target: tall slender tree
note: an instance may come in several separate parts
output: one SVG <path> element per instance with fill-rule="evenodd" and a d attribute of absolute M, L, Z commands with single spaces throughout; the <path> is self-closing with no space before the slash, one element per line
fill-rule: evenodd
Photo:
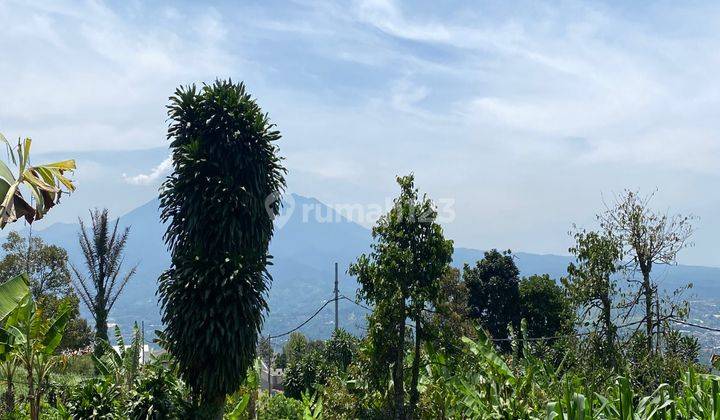
<path fill-rule="evenodd" d="M 392 361 L 394 396 L 392 411 L 396 419 L 413 418 L 419 399 L 418 385 L 421 343 L 424 338 L 423 327 L 423 312 L 430 305 L 435 305 L 440 294 L 441 278 L 446 271 L 451 260 L 453 249 L 452 241 L 444 238 L 441 226 L 436 222 L 437 212 L 427 195 L 420 197 L 414 183 L 414 176 L 397 177 L 401 191 L 391 210 L 379 220 L 372 233 L 375 242 L 369 255 L 363 255 L 350 267 L 350 275 L 356 275 L 361 286 L 360 297 L 374 305 L 377 312 L 389 314 L 394 328 L 394 340 L 388 344 L 394 357 Z M 409 404 L 405 407 L 404 361 L 407 318 L 415 322 L 415 338 L 409 391 L 410 395 Z"/>
<path fill-rule="evenodd" d="M 107 209 L 95 209 L 90 212 L 91 225 L 88 230 L 83 220 L 79 219 L 80 228 L 79 237 L 80 246 L 84 256 L 87 275 L 71 263 L 72 270 L 75 276 L 75 287 L 83 302 L 90 312 L 95 322 L 95 344 L 94 351 L 97 357 L 103 353 L 102 341 L 108 341 L 108 331 L 107 322 L 109 313 L 128 282 L 136 272 L 137 264 L 123 273 L 123 254 L 129 234 L 130 228 L 118 229 L 119 218 L 114 223 L 110 223 Z"/>
<path fill-rule="evenodd" d="M 616 239 L 602 232 L 589 232 L 582 230 L 574 233 L 575 245 L 568 250 L 575 256 L 576 261 L 569 264 L 567 271 L 569 276 L 562 280 L 570 298 L 581 311 L 579 319 L 582 323 L 587 322 L 586 318 L 590 317 L 593 328 L 602 338 L 602 344 L 601 355 L 611 368 L 617 367 L 617 352 L 616 339 L 617 329 L 613 319 L 614 301 L 617 297 L 618 292 L 617 281 L 612 277 L 622 270 L 623 266 L 622 257 L 622 246 Z"/>
<path fill-rule="evenodd" d="M 192 86 L 177 89 L 168 106 L 171 123 L 168 131 L 174 170 L 164 184 L 160 195 L 161 219 L 168 224 L 165 239 L 171 253 L 171 266 L 159 278 L 159 295 L 163 313 L 168 349 L 178 362 L 182 377 L 192 388 L 199 407 L 199 417 L 222 418 L 226 395 L 237 390 L 254 359 L 258 337 L 263 321 L 263 311 L 267 309 L 266 295 L 271 279 L 267 267 L 272 262 L 267 248 L 274 232 L 273 219 L 280 209 L 279 197 L 285 186 L 285 173 L 276 144 L 280 134 L 242 84 L 219 80 L 200 89 Z"/>

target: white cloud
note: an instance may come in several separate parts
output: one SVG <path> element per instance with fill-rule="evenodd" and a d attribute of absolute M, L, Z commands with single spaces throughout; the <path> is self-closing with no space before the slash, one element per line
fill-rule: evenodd
<path fill-rule="evenodd" d="M 134 185 L 150 185 L 158 181 L 162 177 L 168 173 L 172 167 L 172 161 L 171 157 L 168 157 L 155 167 L 147 174 L 140 174 L 133 176 L 128 176 L 124 173 L 122 176 L 125 182 Z"/>
<path fill-rule="evenodd" d="M 629 188 L 659 189 L 670 207 L 696 211 L 707 226 L 720 199 L 711 193 L 720 177 L 720 81 L 715 74 L 720 64 L 720 37 L 716 31 L 720 8 L 715 2 L 616 5 L 572 0 L 563 3 L 447 2 L 378 0 L 334 2 L 307 0 L 276 5 L 271 2 L 216 4 L 215 9 L 191 3 L 176 3 L 172 8 L 139 2 L 0 2 L 1 51 L 0 68 L 0 130 L 9 137 L 31 135 L 39 149 L 135 149 L 166 145 L 166 100 L 178 85 L 227 77 L 244 81 L 284 136 L 278 144 L 290 170 L 291 187 L 329 202 L 376 202 L 395 192 L 394 175 L 415 171 L 419 186 L 433 197 L 456 197 L 458 217 L 447 233 L 461 244 L 479 247 L 512 247 L 530 251 L 566 252 L 566 227 L 597 211 L 600 193 Z M 710 255 L 720 226 L 698 230 L 697 255 Z M 115 179 L 119 182 L 152 183 L 160 180 L 155 168 L 147 173 Z M 114 171 L 135 174 L 163 159 L 158 155 L 141 165 Z"/>

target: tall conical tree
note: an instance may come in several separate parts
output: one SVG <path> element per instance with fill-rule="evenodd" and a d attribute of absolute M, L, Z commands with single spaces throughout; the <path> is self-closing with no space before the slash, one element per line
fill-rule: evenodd
<path fill-rule="evenodd" d="M 79 219 L 80 226 L 79 241 L 85 261 L 87 276 L 74 265 L 70 264 L 76 278 L 75 286 L 79 295 L 91 314 L 95 322 L 95 346 L 94 351 L 96 356 L 100 356 L 103 350 L 102 341 L 108 341 L 108 331 L 107 322 L 109 313 L 127 283 L 136 271 L 136 265 L 122 275 L 123 253 L 129 233 L 129 228 L 118 230 L 118 219 L 111 225 L 107 209 L 100 210 L 96 209 L 90 212 L 91 220 L 91 226 L 88 230 L 83 220 Z"/>
<path fill-rule="evenodd" d="M 171 98 L 168 112 L 171 122 L 168 132 L 172 152 L 173 172 L 164 183 L 160 196 L 163 221 L 168 223 L 165 239 L 171 253 L 171 267 L 159 278 L 159 295 L 162 306 L 168 349 L 178 362 L 182 376 L 192 388 L 199 405 L 200 417 L 221 419 L 226 395 L 237 390 L 253 360 L 266 306 L 266 295 L 271 279 L 266 267 L 271 263 L 268 248 L 273 232 L 273 219 L 279 210 L 278 197 L 285 187 L 284 170 L 275 143 L 281 135 L 241 84 L 230 81 L 217 81 L 200 89 L 193 86 L 179 88 Z"/>

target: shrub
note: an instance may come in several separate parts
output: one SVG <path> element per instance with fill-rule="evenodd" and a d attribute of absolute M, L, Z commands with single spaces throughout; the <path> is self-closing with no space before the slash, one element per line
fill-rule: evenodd
<path fill-rule="evenodd" d="M 313 392 L 317 385 L 324 385 L 333 370 L 322 353 L 316 350 L 311 350 L 302 356 L 300 360 L 289 365 L 285 371 L 284 386 L 286 395 L 291 398 L 300 399 L 303 392 L 310 390 Z"/>
<path fill-rule="evenodd" d="M 119 387 L 112 383 L 109 379 L 103 378 L 93 378 L 84 383 L 83 385 L 72 392 L 68 400 L 68 410 L 72 417 L 78 419 L 118 419 L 124 417 L 118 414 L 125 411 L 120 409 L 124 406 L 122 395 Z"/>
<path fill-rule="evenodd" d="M 185 387 L 173 373 L 159 362 L 145 366 L 136 380 L 128 398 L 130 415 L 131 419 L 159 419 L 188 418 L 188 397 Z"/>
<path fill-rule="evenodd" d="M 303 407 L 303 403 L 297 399 L 289 398 L 281 394 L 276 394 L 268 399 L 265 393 L 265 399 L 261 402 L 261 406 L 258 411 L 258 418 L 265 420 L 287 419 L 289 420 L 302 419 Z"/>

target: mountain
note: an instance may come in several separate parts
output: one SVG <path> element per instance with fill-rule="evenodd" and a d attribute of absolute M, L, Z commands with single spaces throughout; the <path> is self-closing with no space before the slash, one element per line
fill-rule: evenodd
<path fill-rule="evenodd" d="M 276 221 L 276 230 L 270 249 L 274 263 L 270 270 L 274 280 L 269 295 L 270 311 L 266 319 L 264 334 L 277 334 L 290 330 L 305 320 L 332 296 L 334 280 L 334 262 L 339 263 L 340 293 L 354 299 L 358 283 L 345 273 L 350 263 L 363 253 L 368 252 L 371 238 L 369 230 L 343 217 L 334 210 L 315 199 L 293 194 L 287 197 L 283 213 Z M 138 265 L 137 275 L 130 282 L 112 312 L 110 321 L 119 324 L 126 332 L 133 322 L 144 321 L 147 331 L 161 328 L 156 292 L 158 275 L 169 265 L 169 256 L 162 238 L 165 228 L 159 221 L 159 202 L 156 198 L 120 217 L 120 225 L 132 227 L 126 250 L 125 266 Z M 701 296 L 703 300 L 720 300 L 720 268 L 686 266 L 661 267 L 655 269 L 658 281 L 669 290 L 689 282 L 694 282 L 693 294 Z M 555 278 L 564 276 L 571 257 L 567 256 L 531 254 L 519 252 L 514 255 L 522 276 L 546 273 Z M 57 223 L 34 233 L 47 241 L 66 248 L 74 265 L 82 266 L 82 256 L 77 241 L 78 225 L 70 223 Z M 362 333 L 366 310 L 343 299 L 340 303 L 340 325 L 358 334 Z M 317 317 L 303 327 L 302 331 L 313 338 L 327 337 L 333 329 L 334 305 L 328 305 Z M 466 248 L 456 248 L 453 265 L 460 267 L 466 263 L 472 264 L 483 257 L 483 251 Z"/>

